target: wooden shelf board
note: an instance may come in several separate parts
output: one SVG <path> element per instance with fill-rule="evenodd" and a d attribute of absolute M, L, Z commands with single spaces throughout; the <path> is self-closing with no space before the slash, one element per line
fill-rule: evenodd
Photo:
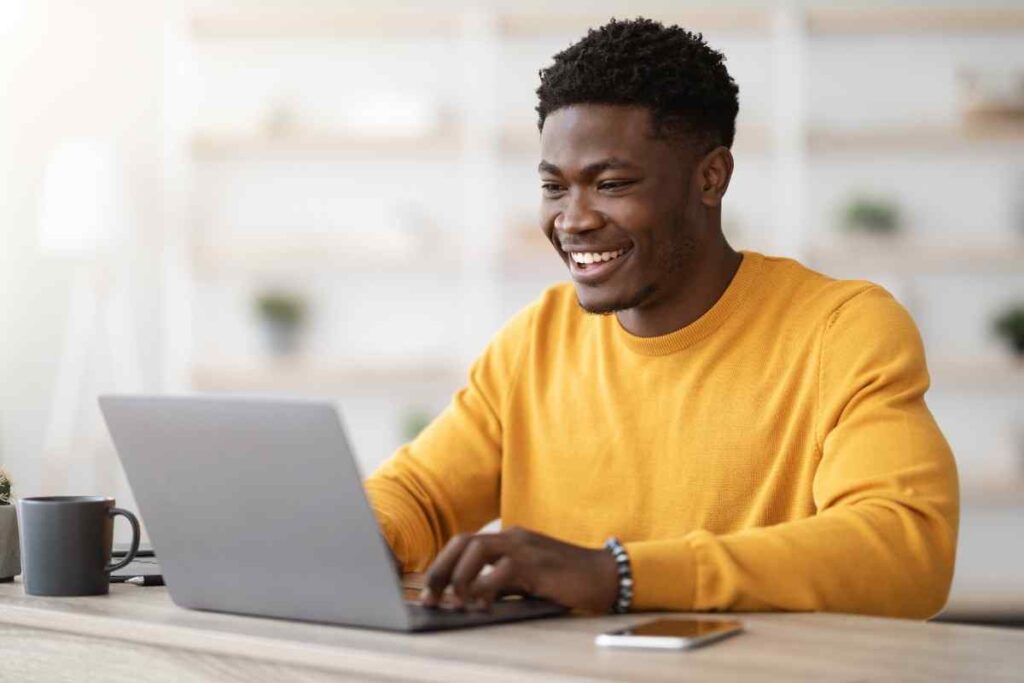
<path fill-rule="evenodd" d="M 974 388 L 989 391 L 1014 390 L 1024 391 L 1024 364 L 1009 358 L 996 360 L 946 359 L 928 359 L 928 367 L 932 382 L 932 390 L 956 389 L 958 390 Z"/>
<path fill-rule="evenodd" d="M 809 7 L 806 12 L 808 31 L 813 34 L 919 33 L 924 32 L 1007 32 L 1024 30 L 1024 11 L 1018 8 L 1002 7 L 979 8 L 922 6 L 914 7 L 848 7 Z"/>
<path fill-rule="evenodd" d="M 884 238 L 886 237 L 856 239 L 837 236 L 831 245 L 811 245 L 808 249 L 807 266 L 818 269 L 837 270 L 844 274 L 855 270 L 870 274 L 882 272 L 898 274 L 929 274 L 986 272 L 1024 272 L 1024 241 L 1019 240 L 996 244 L 941 246 L 918 243 L 903 237 Z"/>
<path fill-rule="evenodd" d="M 451 12 L 423 11 L 323 11 L 292 9 L 276 11 L 249 7 L 233 13 L 197 14 L 190 19 L 191 36 L 198 41 L 215 41 L 265 39 L 352 39 L 372 40 L 384 38 L 441 38 L 458 36 L 460 30 L 459 17 Z"/>
<path fill-rule="evenodd" d="M 197 160 L 222 160 L 283 157 L 324 158 L 334 159 L 346 156 L 386 155 L 392 157 L 440 156 L 455 159 L 462 149 L 462 138 L 455 129 L 426 135 L 291 134 L 279 137 L 222 133 L 198 133 L 192 137 L 191 152 Z M 1024 145 L 1024 123 L 1008 122 L 1000 124 L 949 126 L 897 126 L 847 130 L 812 128 L 807 136 L 807 148 L 809 153 L 874 153 L 880 151 L 928 151 L 987 150 Z M 536 156 L 539 152 L 539 135 L 533 125 L 507 126 L 500 134 L 499 148 L 506 155 Z M 768 127 L 751 126 L 737 130 L 734 152 L 741 154 L 769 154 L 777 148 Z"/>
<path fill-rule="evenodd" d="M 278 137 L 267 136 L 197 133 L 192 140 L 192 154 L 197 160 L 223 160 L 274 157 L 313 157 L 334 159 L 346 156 L 386 155 L 391 156 L 449 156 L 453 158 L 461 151 L 461 141 L 456 130 L 421 136 L 381 136 L 348 134 L 294 134 Z"/>
<path fill-rule="evenodd" d="M 766 34 L 771 30 L 771 16 L 769 11 L 750 7 L 740 7 L 732 8 L 707 6 L 656 13 L 656 18 L 667 25 L 676 24 L 694 32 L 732 32 Z M 598 27 L 608 22 L 612 15 L 605 13 L 546 13 L 521 11 L 506 13 L 499 17 L 499 30 L 505 38 L 527 38 L 553 36 L 583 36 L 588 29 Z"/>
<path fill-rule="evenodd" d="M 337 362 L 303 359 L 281 359 L 249 364 L 195 365 L 191 374 L 193 386 L 202 391 L 253 391 L 268 390 L 361 388 L 385 385 L 393 389 L 395 385 L 404 385 L 418 383 L 442 383 L 454 385 L 463 379 L 454 364 L 426 361 L 415 363 L 379 360 Z"/>
<path fill-rule="evenodd" d="M 330 10 L 240 7 L 235 12 L 198 12 L 190 18 L 191 36 L 198 41 L 265 39 L 356 39 L 457 37 L 462 30 L 460 13 L 453 11 L 418 11 L 394 9 Z M 1011 7 L 811 7 L 806 10 L 806 25 L 812 35 L 845 34 L 947 32 L 1014 32 L 1024 30 L 1024 10 Z M 659 20 L 698 32 L 733 32 L 770 36 L 772 28 L 772 11 L 755 7 L 718 7 L 710 6 L 656 13 Z M 581 35 L 588 29 L 602 25 L 610 19 L 608 14 L 586 12 L 544 13 L 537 10 L 504 11 L 498 18 L 499 30 L 503 37 L 512 38 Z"/>
<path fill-rule="evenodd" d="M 807 134 L 807 151 L 813 154 L 842 153 L 872 153 L 889 150 L 902 153 L 908 151 L 954 151 L 987 150 L 1011 147 L 1015 153 L 1024 143 L 1024 120 L 989 120 L 957 125 L 901 125 L 843 129 L 812 127 Z M 501 131 L 500 148 L 504 154 L 535 155 L 539 153 L 539 135 L 533 124 L 508 125 Z M 769 127 L 760 124 L 738 128 L 734 148 L 737 153 L 771 153 L 777 148 Z"/>
<path fill-rule="evenodd" d="M 367 235 L 325 238 L 296 233 L 288 239 L 258 240 L 240 240 L 236 243 L 213 246 L 197 246 L 192 254 L 197 275 L 209 277 L 229 273 L 300 274 L 315 271 L 392 272 L 432 272 L 456 271 L 461 268 L 457 249 L 434 245 L 430 251 L 420 251 L 413 248 L 375 251 L 353 247 L 370 241 Z"/>
<path fill-rule="evenodd" d="M 518 280 L 535 278 L 540 281 L 548 282 L 568 280 L 570 276 L 564 263 L 560 261 L 550 246 L 545 249 L 531 247 L 515 247 L 508 249 L 501 263 L 501 270 L 504 277 Z"/>
<path fill-rule="evenodd" d="M 499 149 L 506 155 L 530 156 L 539 158 L 540 146 L 540 135 L 534 123 L 524 123 L 522 124 L 509 124 L 503 127 L 500 133 Z M 740 126 L 737 131 L 732 151 L 739 153 L 754 153 L 759 154 L 770 153 L 775 146 L 768 127 L 760 125 Z"/>
<path fill-rule="evenodd" d="M 1024 145 L 1024 121 L 1006 121 L 944 126 L 934 125 L 904 126 L 892 126 L 846 130 L 811 127 L 807 139 L 808 152 L 815 153 L 898 151 L 945 151 L 1012 146 L 1015 153 L 1019 151 L 1017 146 Z"/>
<path fill-rule="evenodd" d="M 978 507 L 990 507 L 1019 506 L 1024 508 L 1024 472 L 1017 478 L 1007 478 L 996 480 L 974 481 L 969 480 L 961 482 L 961 501 L 963 506 Z"/>

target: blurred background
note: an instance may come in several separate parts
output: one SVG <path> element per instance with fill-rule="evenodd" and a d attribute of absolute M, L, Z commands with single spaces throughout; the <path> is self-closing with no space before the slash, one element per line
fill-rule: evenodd
<path fill-rule="evenodd" d="M 503 321 L 565 273 L 538 231 L 537 135 L 534 110 L 538 70 L 589 27 L 640 14 L 699 31 L 723 54 L 740 91 L 735 177 L 724 208 L 724 228 L 734 247 L 793 257 L 831 276 L 878 281 L 910 309 L 924 336 L 933 383 L 927 401 L 957 455 L 963 486 L 961 545 L 948 618 L 1024 623 L 1024 226 L 1024 3 L 624 2 L 441 1 L 429 3 L 293 2 L 1 0 L 0 25 L 0 463 L 10 472 L 18 495 L 103 493 L 134 505 L 94 402 L 101 391 L 274 393 L 326 397 L 340 404 L 364 472 L 370 471 L 439 412 L 462 382 L 467 366 Z"/>

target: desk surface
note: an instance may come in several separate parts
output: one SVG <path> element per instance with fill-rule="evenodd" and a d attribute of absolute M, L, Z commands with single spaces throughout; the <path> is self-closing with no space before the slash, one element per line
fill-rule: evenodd
<path fill-rule="evenodd" d="M 594 646 L 593 639 L 600 632 L 652 617 L 647 615 L 587 617 L 573 616 L 447 632 L 410 635 L 193 611 L 175 607 L 164 588 L 112 585 L 110 596 L 74 598 L 25 597 L 20 582 L 0 584 L 0 661 L 11 680 L 72 680 L 76 675 L 112 681 L 244 680 L 249 681 L 378 679 L 427 680 L 520 680 L 530 675 L 547 680 L 788 680 L 1019 680 L 1024 667 L 1024 631 L 828 614 L 738 614 L 748 632 L 702 649 L 685 652 L 611 650 Z"/>

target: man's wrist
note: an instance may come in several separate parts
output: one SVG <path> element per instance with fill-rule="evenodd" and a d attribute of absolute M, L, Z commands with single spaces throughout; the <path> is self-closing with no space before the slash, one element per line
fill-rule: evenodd
<path fill-rule="evenodd" d="M 613 609 L 618 597 L 619 587 L 619 582 L 617 566 L 614 556 L 604 548 L 593 551 L 594 564 L 596 577 L 594 583 L 596 590 L 594 609 L 597 612 L 607 612 Z"/>

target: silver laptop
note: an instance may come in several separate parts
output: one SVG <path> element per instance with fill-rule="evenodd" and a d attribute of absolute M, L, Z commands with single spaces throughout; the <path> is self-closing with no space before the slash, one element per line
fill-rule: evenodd
<path fill-rule="evenodd" d="M 368 501 L 336 409 L 327 402 L 244 398 L 190 397 L 101 396 L 99 404 L 153 543 L 171 597 L 176 604 L 190 608 L 404 631 L 448 629 L 553 615 L 566 611 L 554 603 L 528 598 L 499 600 L 488 613 L 425 608 L 407 599 Z"/>

